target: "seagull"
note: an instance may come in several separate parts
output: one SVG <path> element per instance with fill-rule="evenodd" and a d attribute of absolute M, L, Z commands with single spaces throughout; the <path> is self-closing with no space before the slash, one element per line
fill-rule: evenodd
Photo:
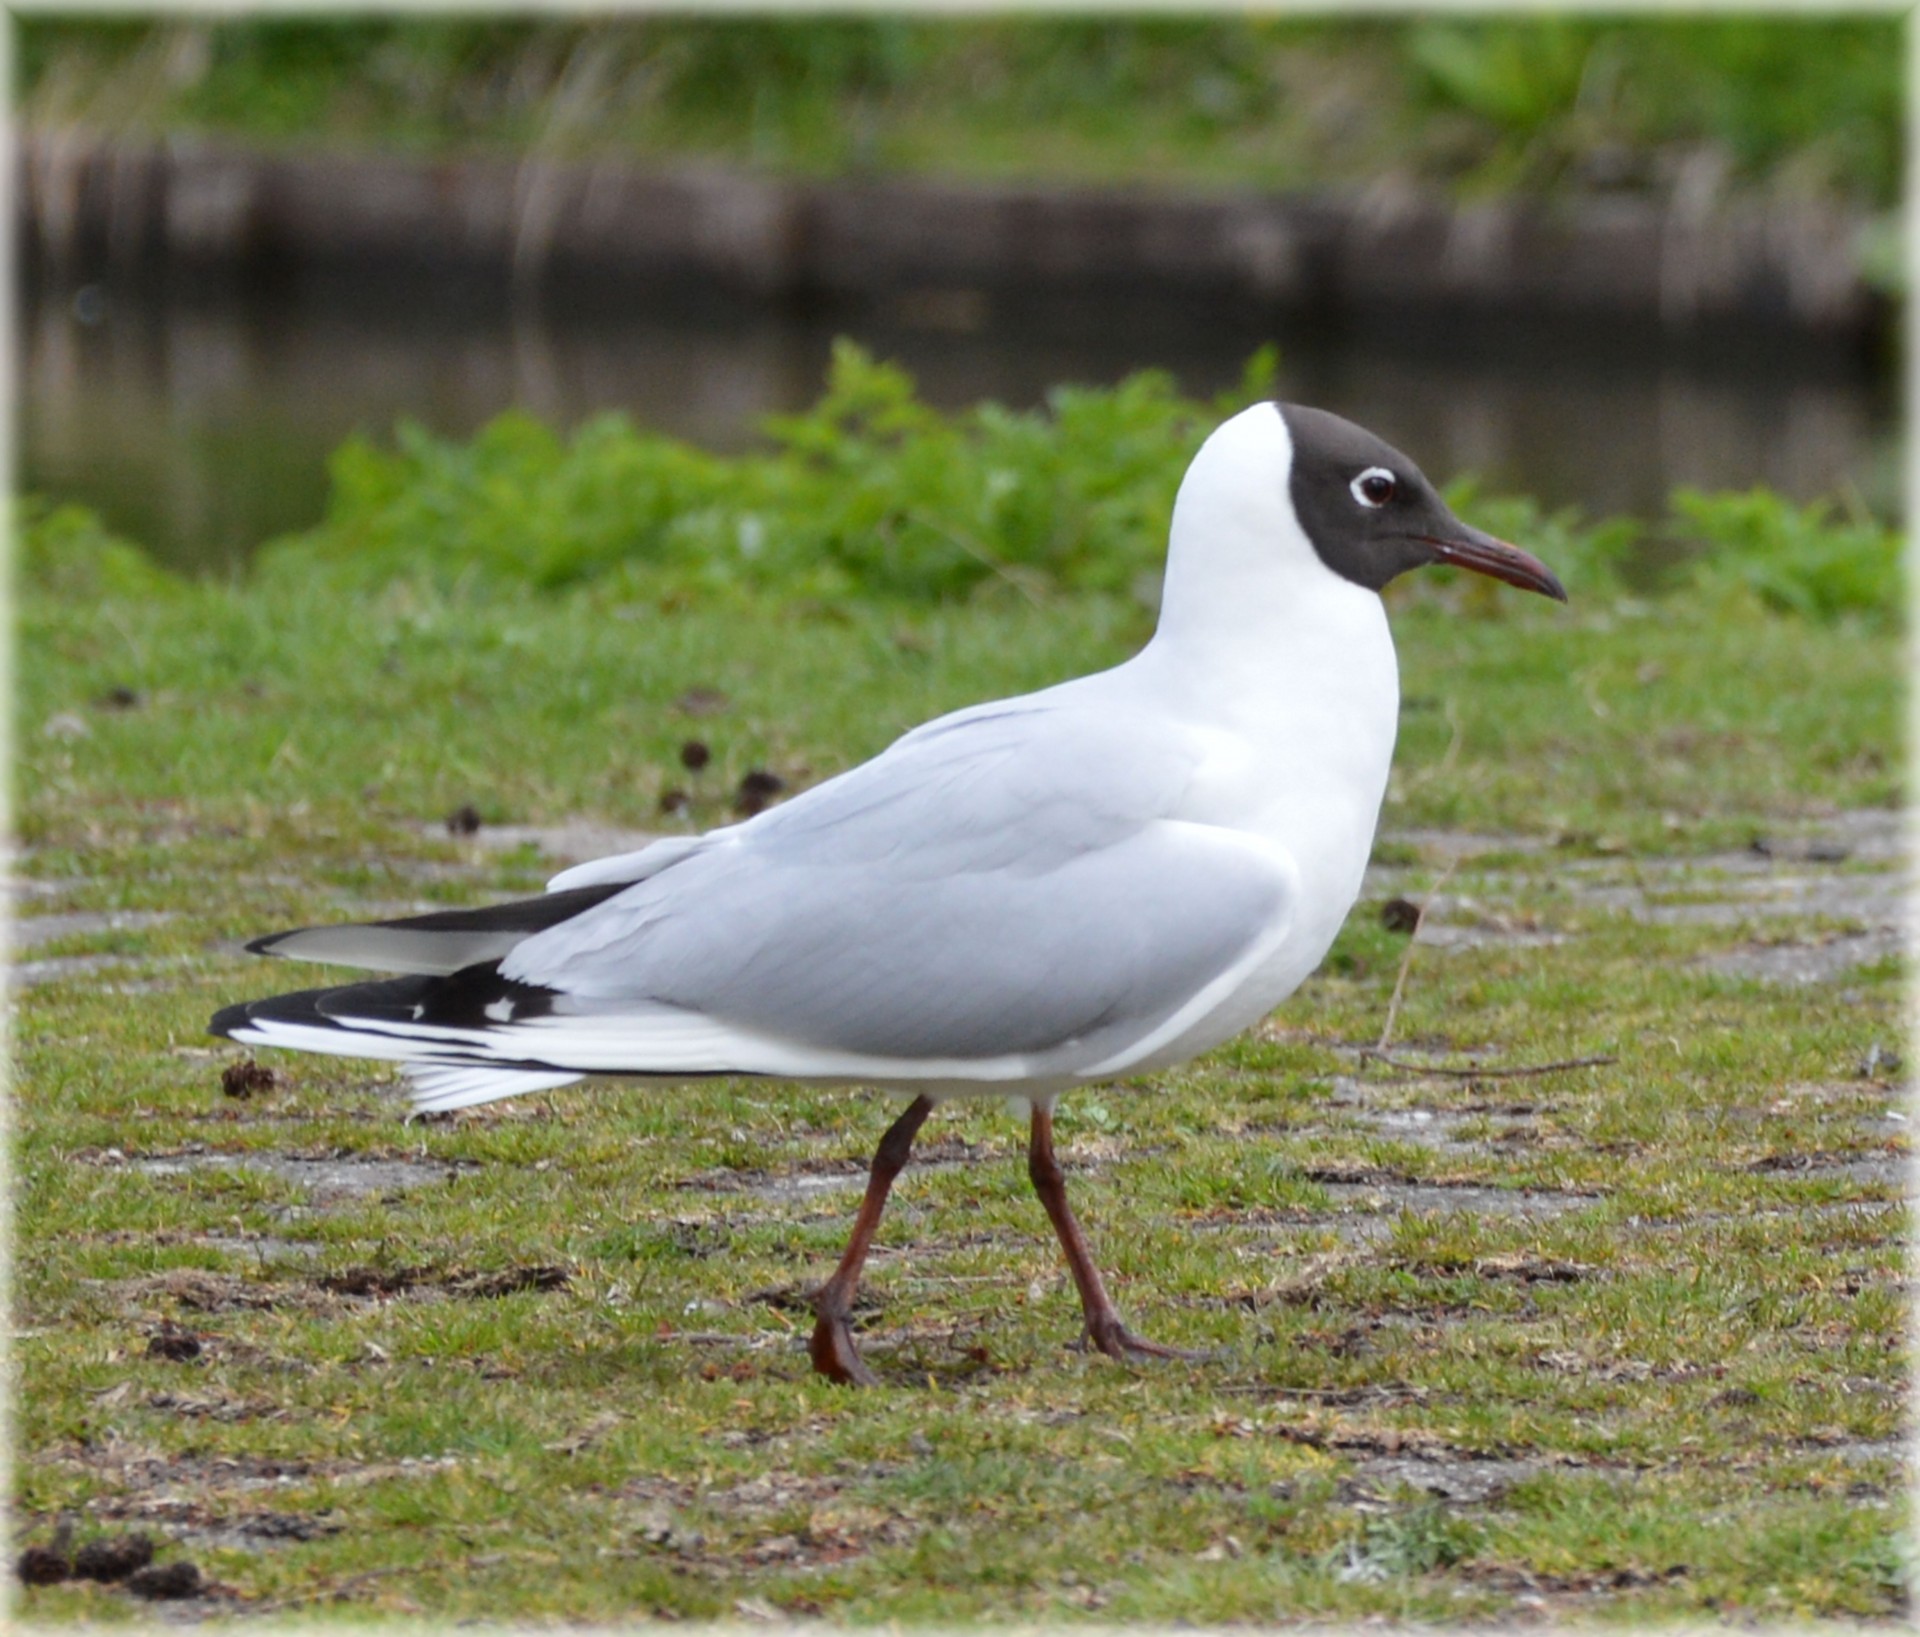
<path fill-rule="evenodd" d="M 1537 557 L 1458 521 L 1411 460 L 1361 427 L 1320 409 L 1266 401 L 1234 415 L 1206 438 L 1177 491 L 1157 630 L 1141 652 L 1114 668 L 1023 696 L 966 708 L 913 729 L 872 760 L 745 821 L 564 870 L 542 895 L 492 907 L 284 932 L 248 944 L 257 953 L 398 975 L 233 1005 L 212 1018 L 211 1031 L 242 1043 L 398 1061 L 418 1111 L 447 1111 L 603 1076 L 671 1082 L 722 1075 L 875 1087 L 912 1098 L 879 1143 L 843 1259 L 813 1297 L 812 1365 L 834 1382 L 874 1385 L 851 1332 L 852 1300 L 889 1193 L 922 1124 L 943 1099 L 991 1095 L 1028 1107 L 1030 1180 L 1064 1249 L 1092 1347 L 1119 1360 L 1189 1356 L 1139 1337 L 1122 1322 L 1068 1202 L 1052 1136 L 1055 1101 L 1073 1087 L 1166 1069 L 1218 1045 L 1271 1012 L 1320 964 L 1359 893 L 1389 775 L 1398 717 L 1398 669 L 1380 590 L 1402 573 L 1433 563 L 1461 567 L 1565 602 L 1562 585 Z"/>

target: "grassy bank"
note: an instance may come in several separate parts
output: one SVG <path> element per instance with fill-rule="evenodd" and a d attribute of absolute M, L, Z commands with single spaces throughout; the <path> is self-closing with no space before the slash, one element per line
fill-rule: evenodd
<path fill-rule="evenodd" d="M 1331 19 L 613 19 L 590 22 L 429 19 L 112 22 L 27 18 L 18 25 L 22 110 L 30 122 L 213 132 L 254 141 L 375 145 L 435 153 L 480 148 L 661 158 L 697 156 L 801 175 L 894 172 L 1288 186 L 1365 186 L 1396 176 L 1471 194 L 1491 190 L 1673 189 L 1683 177 L 1888 207 L 1898 198 L 1901 118 L 1899 20 L 1890 17 L 1403 19 L 1345 16 Z"/>
<path fill-rule="evenodd" d="M 851 1396 L 807 1374 L 803 1293 L 830 1268 L 889 1105 L 875 1097 L 730 1082 L 682 1090 L 590 1088 L 405 1126 L 382 1069 L 291 1058 L 248 1097 L 222 1091 L 238 1054 L 201 1033 L 215 1006 L 301 976 L 243 955 L 238 940 L 275 926 L 484 900 L 536 886 L 575 843 L 565 825 L 676 831 L 729 817 L 746 773 L 817 782 L 939 709 L 1110 663 L 1151 627 L 1133 584 L 1165 521 L 1111 494 L 1114 559 L 1015 555 L 966 573 L 904 528 L 889 596 L 804 577 L 770 500 L 766 569 L 714 577 L 668 549 L 635 563 L 561 552 L 586 457 L 557 445 L 539 458 L 573 479 L 445 481 L 452 445 L 367 472 L 316 537 L 275 547 L 248 583 L 175 581 L 69 513 L 31 530 L 20 602 L 16 797 L 26 891 L 15 1024 L 17 1520 L 34 1543 L 148 1529 L 210 1579 L 194 1610 L 363 1617 L 1266 1620 L 1314 1617 L 1890 1617 L 1907 1606 L 1900 963 L 1895 939 L 1901 739 L 1898 621 L 1851 524 L 1745 498 L 1750 535 L 1629 590 L 1605 530 L 1512 512 L 1576 555 L 1586 590 L 1566 609 L 1434 576 L 1395 601 L 1407 709 L 1376 872 L 1328 964 L 1266 1026 L 1176 1074 L 1067 1099 L 1060 1121 L 1070 1187 L 1131 1321 L 1211 1360 L 1138 1371 L 1068 1350 L 1076 1307 L 1019 1161 L 1020 1128 L 996 1107 L 939 1112 L 882 1232 L 862 1344 L 887 1385 Z M 144 1609 L 116 1586 L 65 1582 L 29 1594 L 33 1618 L 124 1620 Z M 548 555 L 458 562 L 451 541 L 485 536 L 534 516 Z M 1383 909 L 1397 896 L 1429 904 L 1417 943 Z M 1388 1062 L 1362 1063 L 1400 989 Z M 471 804 L 482 827 L 456 836 L 441 821 Z M 945 459 L 983 447 L 963 426 Z"/>

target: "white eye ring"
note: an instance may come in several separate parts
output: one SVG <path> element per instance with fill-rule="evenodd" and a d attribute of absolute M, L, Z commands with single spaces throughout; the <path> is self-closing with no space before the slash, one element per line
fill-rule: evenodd
<path fill-rule="evenodd" d="M 1392 499 L 1398 484 L 1394 476 L 1388 469 L 1376 466 L 1367 469 L 1355 477 L 1350 484 L 1350 491 L 1357 503 L 1368 509 L 1378 509 Z M 1380 493 L 1380 485 L 1384 481 L 1385 491 Z"/>

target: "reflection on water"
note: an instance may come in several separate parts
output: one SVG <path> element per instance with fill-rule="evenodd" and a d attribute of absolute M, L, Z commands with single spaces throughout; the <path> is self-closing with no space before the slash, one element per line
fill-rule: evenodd
<path fill-rule="evenodd" d="M 1167 368 L 1195 395 L 1229 388 L 1262 339 L 1280 344 L 1282 395 L 1344 412 L 1405 448 L 1434 476 L 1477 471 L 1490 486 L 1598 512 L 1656 513 L 1671 486 L 1741 487 L 1764 482 L 1798 498 L 1852 493 L 1890 516 L 1897 505 L 1898 453 L 1891 385 L 1875 386 L 1847 367 L 1750 358 L 1695 366 L 1550 335 L 1466 347 L 1281 324 L 1272 335 L 1194 311 L 1064 311 L 1010 320 L 972 300 L 929 300 L 832 321 L 679 305 L 581 317 L 551 310 L 529 318 L 448 302 L 303 296 L 278 302 L 143 303 L 90 286 L 76 295 L 28 296 L 20 325 L 22 487 L 95 505 L 114 525 L 178 565 L 214 570 L 242 560 L 262 540 L 317 520 L 325 503 L 327 454 L 356 427 L 381 435 L 403 416 L 455 435 L 516 404 L 562 427 L 600 410 L 622 409 L 639 424 L 721 449 L 749 445 L 764 414 L 803 408 L 819 394 L 834 334 L 845 333 L 911 369 L 929 401 L 950 408 L 989 398 L 1025 407 L 1061 381 L 1109 382 L 1147 364 Z"/>

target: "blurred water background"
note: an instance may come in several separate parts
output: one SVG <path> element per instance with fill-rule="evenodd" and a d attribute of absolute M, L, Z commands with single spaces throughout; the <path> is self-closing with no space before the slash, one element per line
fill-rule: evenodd
<path fill-rule="evenodd" d="M 26 128 L 158 141 L 207 132 L 272 148 L 374 148 L 423 158 L 473 150 L 662 163 L 687 154 L 765 174 L 1042 176 L 1099 187 L 1146 176 L 1160 187 L 1362 187 L 1386 176 L 1451 197 L 1532 196 L 1572 206 L 1621 197 L 1673 198 L 1705 177 L 1725 197 L 1844 207 L 1868 223 L 1889 215 L 1897 183 L 1897 34 L 1891 19 L 1608 24 L 1594 19 L 1482 24 L 1196 20 L 1187 24 L 625 20 L 585 22 L 31 22 L 20 38 Z M 328 453 L 356 428 L 382 436 L 402 417 L 457 435 L 516 405 L 565 428 L 603 410 L 720 450 L 748 445 L 765 416 L 812 402 L 840 333 L 909 368 L 933 404 L 1038 403 L 1059 382 L 1111 382 L 1140 367 L 1164 368 L 1196 396 L 1228 387 L 1258 345 L 1278 344 L 1282 394 L 1337 409 L 1396 438 L 1429 469 L 1597 513 L 1657 513 L 1672 486 L 1772 487 L 1797 500 L 1829 495 L 1890 517 L 1898 510 L 1901 424 L 1891 341 L 1798 336 L 1777 326 L 1715 339 L 1607 331 L 1584 320 L 1401 325 L 1390 314 L 1330 319 L 1153 293 L 921 290 L 853 302 L 766 301 L 638 283 L 620 300 L 513 299 L 495 284 L 286 268 L 270 284 L 50 270 L 30 260 L 17 284 L 18 479 L 26 491 L 81 500 L 171 563 L 218 572 L 321 515 Z"/>

